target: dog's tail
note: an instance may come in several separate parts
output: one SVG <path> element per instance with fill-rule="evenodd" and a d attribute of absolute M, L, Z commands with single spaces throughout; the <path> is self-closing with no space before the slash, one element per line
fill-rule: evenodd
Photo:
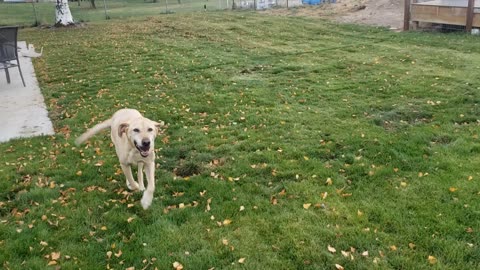
<path fill-rule="evenodd" d="M 90 129 L 88 130 L 75 140 L 75 144 L 78 146 L 87 140 L 91 137 L 103 130 L 110 128 L 112 123 L 112 119 L 108 119 L 96 125 Z"/>

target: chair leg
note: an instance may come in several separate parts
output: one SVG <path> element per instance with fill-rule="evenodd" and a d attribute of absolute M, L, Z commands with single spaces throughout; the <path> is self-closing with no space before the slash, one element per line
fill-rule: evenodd
<path fill-rule="evenodd" d="M 17 59 L 17 64 L 22 81 L 24 87 L 26 87 L 26 86 L 22 72 L 20 67 L 20 63 L 18 57 Z"/>
<path fill-rule="evenodd" d="M 7 82 L 9 85 L 11 81 L 10 82 L 10 77 L 9 73 L 8 68 L 5 68 L 5 71 Z"/>

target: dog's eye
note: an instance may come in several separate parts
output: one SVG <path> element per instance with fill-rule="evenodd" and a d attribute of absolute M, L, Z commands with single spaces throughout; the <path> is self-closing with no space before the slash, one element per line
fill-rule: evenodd
<path fill-rule="evenodd" d="M 148 132 L 152 132 L 154 130 L 152 128 L 148 128 Z"/>
<path fill-rule="evenodd" d="M 137 133 L 141 131 L 137 128 L 136 128 L 132 130 Z"/>

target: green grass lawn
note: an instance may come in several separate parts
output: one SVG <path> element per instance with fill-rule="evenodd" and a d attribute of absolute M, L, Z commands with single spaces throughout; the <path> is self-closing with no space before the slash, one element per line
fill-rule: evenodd
<path fill-rule="evenodd" d="M 89 22 L 104 21 L 107 17 L 114 20 L 157 15 L 168 13 L 181 13 L 204 10 L 204 4 L 208 10 L 221 10 L 231 8 L 231 1 L 227 0 L 218 0 L 214 1 L 202 0 L 156 0 L 155 2 L 151 0 L 146 1 L 142 0 L 95 0 L 96 9 L 91 7 L 90 1 L 80 1 L 80 5 L 76 2 L 69 2 L 70 9 L 75 22 Z M 25 3 L 6 3 L 0 2 L 0 25 L 17 25 L 21 26 L 44 25 L 55 25 L 55 2 Z"/>
<path fill-rule="evenodd" d="M 139 269 L 174 269 L 175 261 L 187 269 L 400 269 L 480 269 L 480 142 L 479 138 L 480 100 L 480 50 L 478 37 L 430 33 L 393 33 L 383 29 L 333 24 L 319 19 L 292 17 L 271 17 L 253 13 L 210 12 L 166 15 L 122 22 L 91 23 L 84 27 L 61 29 L 23 29 L 19 38 L 44 48 L 44 55 L 35 61 L 36 71 L 57 135 L 0 143 L 0 264 L 6 269 Z M 81 147 L 74 147 L 73 140 L 88 128 L 110 116 L 123 107 L 137 108 L 149 119 L 166 121 L 168 128 L 157 140 L 157 187 L 153 204 L 146 212 L 140 207 L 141 194 L 128 191 L 107 132 L 98 135 Z"/>

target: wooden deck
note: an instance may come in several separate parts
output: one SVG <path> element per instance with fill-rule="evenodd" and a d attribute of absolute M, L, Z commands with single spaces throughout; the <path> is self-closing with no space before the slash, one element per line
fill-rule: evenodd
<path fill-rule="evenodd" d="M 450 7 L 454 7 L 467 8 L 468 4 L 468 0 L 432 0 L 434 1 L 429 1 L 416 3 L 412 3 L 412 5 L 422 5 L 431 6 Z M 475 8 L 480 8 L 480 1 L 476 1 L 475 6 Z"/>
<path fill-rule="evenodd" d="M 468 0 L 434 0 L 430 1 L 417 3 L 411 3 L 410 10 L 411 16 L 410 20 L 413 22 L 423 22 L 456 25 L 465 26 L 466 24 Z M 480 27 L 480 0 L 475 0 L 474 11 L 472 26 L 475 27 Z"/>

